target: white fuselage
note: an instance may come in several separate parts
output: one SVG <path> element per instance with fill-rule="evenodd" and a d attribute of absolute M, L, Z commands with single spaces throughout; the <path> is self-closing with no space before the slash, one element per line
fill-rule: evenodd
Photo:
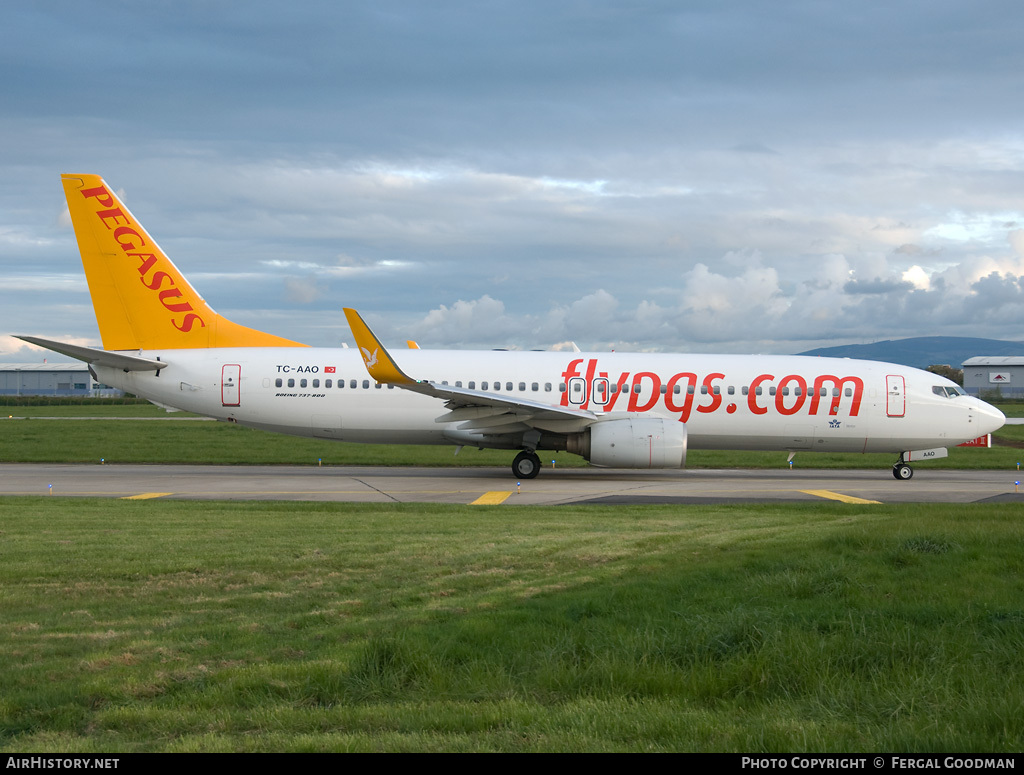
<path fill-rule="evenodd" d="M 893 452 L 951 446 L 996 430 L 1005 419 L 997 409 L 975 398 L 955 393 L 954 383 L 928 372 L 881 362 L 792 356 L 766 356 L 411 350 L 399 352 L 402 370 L 417 379 L 488 392 L 499 396 L 580 409 L 611 417 L 639 413 L 685 422 L 690 449 L 803 450 L 857 452 Z M 96 367 L 98 379 L 161 404 L 269 431 L 357 442 L 419 444 L 470 444 L 479 446 L 516 447 L 514 437 L 485 437 L 461 430 L 458 422 L 434 422 L 447 411 L 438 399 L 372 381 L 357 350 L 289 347 L 146 351 L 131 353 L 169 363 L 160 373 Z M 556 435 L 547 434 L 541 448 L 561 448 Z"/>

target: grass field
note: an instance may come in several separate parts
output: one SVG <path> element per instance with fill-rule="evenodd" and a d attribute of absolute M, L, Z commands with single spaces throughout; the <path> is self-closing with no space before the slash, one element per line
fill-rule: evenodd
<path fill-rule="evenodd" d="M 1017 751 L 1024 743 L 1024 522 L 1017 506 L 848 506 L 495 508 L 282 503 L 146 502 L 0 498 L 0 749 L 7 751 L 715 751 Z"/>
<path fill-rule="evenodd" d="M 456 457 L 453 446 L 431 447 L 352 444 L 287 436 L 244 428 L 232 424 L 184 420 L 157 407 L 144 405 L 9 407 L 6 412 L 30 419 L 8 419 L 0 413 L 0 462 L 56 462 L 165 463 L 228 464 L 468 466 L 509 466 L 513 451 L 464 449 Z M 1017 462 L 1024 462 L 1024 426 L 1005 426 L 996 436 L 997 446 L 990 449 L 951 449 L 949 458 L 924 464 L 936 468 L 1016 470 Z M 690 450 L 686 466 L 696 468 L 786 468 L 786 452 L 738 452 Z M 798 453 L 794 465 L 809 468 L 860 468 L 885 469 L 893 465 L 895 454 L 828 454 Z M 588 465 L 580 457 L 564 453 L 543 453 L 543 461 L 556 460 L 559 467 Z M 1012 404 L 1002 407 L 1007 413 L 1024 411 L 1024 405 Z M 67 417 L 68 421 L 31 419 L 43 416 Z M 154 418 L 150 421 L 119 420 L 115 417 Z M 73 419 L 82 417 L 110 417 L 96 420 Z"/>

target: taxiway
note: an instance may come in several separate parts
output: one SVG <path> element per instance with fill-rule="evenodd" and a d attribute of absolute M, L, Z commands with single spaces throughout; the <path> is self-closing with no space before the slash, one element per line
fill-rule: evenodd
<path fill-rule="evenodd" d="M 503 468 L 328 467 L 35 464 L 1 464 L 0 469 L 0 495 L 42 495 L 142 499 L 153 498 L 255 500 L 299 500 L 374 503 L 399 502 L 518 505 L 688 503 L 807 502 L 834 500 L 855 503 L 960 503 L 1003 501 L 1024 502 L 1019 472 L 950 470 L 918 468 L 912 481 L 895 481 L 888 470 L 752 470 L 614 471 L 591 468 L 544 470 L 538 478 L 517 483 Z"/>

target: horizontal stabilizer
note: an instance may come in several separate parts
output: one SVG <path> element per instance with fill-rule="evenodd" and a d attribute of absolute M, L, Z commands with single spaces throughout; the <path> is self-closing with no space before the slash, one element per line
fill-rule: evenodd
<path fill-rule="evenodd" d="M 126 371 L 155 371 L 168 366 L 167 362 L 159 361 L 121 353 L 113 352 L 59 342 L 31 336 L 15 336 L 19 339 L 88 363 L 120 369 Z"/>

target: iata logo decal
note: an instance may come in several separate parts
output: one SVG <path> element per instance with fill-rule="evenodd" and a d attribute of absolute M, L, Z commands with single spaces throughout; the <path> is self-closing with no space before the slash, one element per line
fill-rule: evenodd
<path fill-rule="evenodd" d="M 573 359 L 562 373 L 562 380 L 568 389 L 562 394 L 560 405 L 609 412 L 618 405 L 619 411 L 640 412 L 650 411 L 661 402 L 668 411 L 679 415 L 679 422 L 687 422 L 694 410 L 699 413 L 714 413 L 724 408 L 726 414 L 733 414 L 743 405 L 753 415 L 766 415 L 772 410 L 779 415 L 790 416 L 803 412 L 816 416 L 823 405 L 828 405 L 828 416 L 838 415 L 842 399 L 849 390 L 849 417 L 858 417 L 863 395 L 863 380 L 854 376 L 819 375 L 812 378 L 791 374 L 777 378 L 771 374 L 759 374 L 746 386 L 733 385 L 742 395 L 726 394 L 725 373 L 714 372 L 701 377 L 692 372 L 679 372 L 667 377 L 650 371 L 622 372 L 616 378 L 598 369 L 598 359 L 588 359 L 585 370 L 579 370 L 585 359 Z M 620 405 L 624 394 L 628 394 L 625 406 Z"/>
<path fill-rule="evenodd" d="M 161 270 L 150 273 L 158 265 L 162 254 L 144 251 L 148 244 L 142 234 L 134 228 L 135 224 L 121 208 L 115 206 L 115 199 L 106 188 L 102 186 L 81 191 L 84 198 L 94 198 L 99 205 L 108 209 L 96 211 L 96 215 L 107 230 L 112 232 L 113 238 L 125 255 L 139 262 L 138 270 L 142 284 L 151 291 L 157 292 L 157 298 L 166 309 L 174 313 L 187 313 L 179 318 L 172 317 L 170 322 L 178 330 L 184 333 L 190 332 L 195 326 L 205 327 L 205 322 L 194 310 L 191 304 L 185 300 L 182 291 L 175 286 L 174 278 L 166 272 Z M 174 298 L 181 300 L 173 303 Z"/>

